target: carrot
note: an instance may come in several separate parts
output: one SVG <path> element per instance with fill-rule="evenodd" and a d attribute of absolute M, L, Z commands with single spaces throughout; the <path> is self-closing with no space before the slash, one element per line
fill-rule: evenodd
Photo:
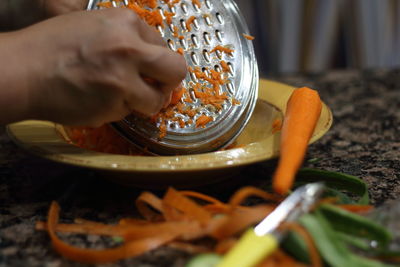
<path fill-rule="evenodd" d="M 213 118 L 209 116 L 203 115 L 201 115 L 196 121 L 196 125 L 197 129 L 199 127 L 203 127 L 207 124 L 213 120 Z"/>
<path fill-rule="evenodd" d="M 248 40 L 254 40 L 255 38 L 256 37 L 247 34 L 243 34 L 244 37 Z"/>
<path fill-rule="evenodd" d="M 319 96 L 318 92 L 307 87 L 303 87 L 295 90 L 290 97 L 287 104 L 286 112 L 284 116 L 283 124 L 281 132 L 281 139 L 280 146 L 281 152 L 278 166 L 273 176 L 273 188 L 277 193 L 286 194 L 290 189 L 294 181 L 295 175 L 304 159 L 308 144 L 320 115 L 322 107 L 322 103 Z"/>

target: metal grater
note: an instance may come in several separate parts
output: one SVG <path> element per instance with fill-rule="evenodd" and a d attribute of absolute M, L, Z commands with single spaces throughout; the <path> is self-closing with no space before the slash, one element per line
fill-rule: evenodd
<path fill-rule="evenodd" d="M 235 3 L 231 0 L 201 0 L 197 1 L 183 0 L 172 6 L 159 0 L 157 8 L 162 15 L 164 11 L 173 12 L 172 25 L 157 28 L 161 35 L 166 41 L 171 50 L 183 50 L 188 67 L 201 69 L 206 75 L 210 76 L 210 70 L 222 71 L 221 60 L 225 61 L 230 69 L 223 74 L 226 83 L 220 87 L 220 93 L 226 93 L 229 99 L 224 102 L 219 110 L 212 105 L 206 105 L 196 98 L 194 92 L 194 87 L 197 82 L 204 86 L 209 86 L 206 81 L 197 79 L 195 74 L 190 71 L 182 84 L 188 90 L 192 103 L 185 103 L 186 106 L 196 111 L 196 115 L 192 117 L 175 111 L 175 120 L 166 121 L 167 134 L 161 139 L 159 129 L 160 121 L 155 122 L 132 115 L 128 116 L 122 120 L 113 124 L 120 134 L 139 147 L 153 154 L 168 155 L 203 153 L 217 150 L 230 145 L 241 132 L 247 123 L 255 107 L 258 88 L 258 70 L 252 43 L 243 35 L 248 33 L 248 29 Z M 196 127 L 195 122 L 202 114 L 212 117 L 213 121 L 209 122 L 203 127 Z M 109 2 L 102 0 L 89 0 L 88 10 L 98 9 L 98 2 Z M 233 53 L 225 53 L 218 50 L 210 53 L 218 45 L 233 49 Z M 128 0 L 111 2 L 115 8 L 128 4 Z M 191 16 L 196 16 L 189 31 L 186 22 Z M 173 32 L 179 30 L 179 35 Z M 201 3 L 199 7 L 196 3 Z"/>

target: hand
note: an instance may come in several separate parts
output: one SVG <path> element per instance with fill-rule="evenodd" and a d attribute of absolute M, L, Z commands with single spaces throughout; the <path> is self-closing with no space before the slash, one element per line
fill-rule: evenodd
<path fill-rule="evenodd" d="M 21 61 L 16 70 L 8 70 L 15 78 L 12 84 L 17 88 L 22 96 L 26 117 L 49 120 L 70 125 L 100 126 L 105 123 L 121 119 L 133 111 L 148 115 L 156 114 L 169 100 L 172 90 L 179 86 L 187 71 L 184 57 L 165 47 L 165 43 L 155 29 L 147 26 L 132 10 L 115 8 L 106 10 L 76 12 L 52 18 L 20 31 L 15 39 L 19 43 L 11 48 L 20 50 L 13 51 L 14 61 Z M 148 84 L 147 78 L 157 82 Z"/>

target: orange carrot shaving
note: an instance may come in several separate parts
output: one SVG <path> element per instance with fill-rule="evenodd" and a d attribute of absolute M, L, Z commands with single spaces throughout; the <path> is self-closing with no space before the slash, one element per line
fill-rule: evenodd
<path fill-rule="evenodd" d="M 243 34 L 244 37 L 248 40 L 254 40 L 255 38 L 256 37 L 247 34 Z"/>
<path fill-rule="evenodd" d="M 371 205 L 365 205 L 347 204 L 342 204 L 340 205 L 336 205 L 336 206 L 351 212 L 360 213 L 368 212 L 370 211 L 375 207 Z"/>
<path fill-rule="evenodd" d="M 198 0 L 192 0 L 193 5 L 198 5 L 196 6 L 200 8 L 201 6 L 201 2 Z"/>
<path fill-rule="evenodd" d="M 296 173 L 303 161 L 307 148 L 309 142 L 321 112 L 322 107 L 322 103 L 317 91 L 305 87 L 294 90 L 288 101 L 281 132 L 281 145 L 280 143 L 281 152 L 279 162 L 273 177 L 273 187 L 275 191 L 281 194 L 286 194 L 292 186 Z"/>
<path fill-rule="evenodd" d="M 280 131 L 282 127 L 282 123 L 281 119 L 278 119 L 278 118 L 274 120 L 272 124 L 272 133 L 274 134 L 279 131 Z"/>
<path fill-rule="evenodd" d="M 188 31 L 191 31 L 191 24 L 194 23 L 194 22 L 196 18 L 195 16 L 193 16 L 189 17 L 186 21 L 186 27 Z"/>
<path fill-rule="evenodd" d="M 164 9 L 164 13 L 163 13 L 165 17 L 165 20 L 168 25 L 172 24 L 172 19 L 175 15 L 175 13 L 169 12 L 165 10 Z M 176 34 L 178 30 L 177 26 L 174 26 L 174 34 L 176 31 Z"/>
<path fill-rule="evenodd" d="M 147 251 L 152 250 L 174 239 L 179 234 L 175 233 L 164 233 L 157 236 L 128 242 L 121 246 L 116 248 L 100 250 L 88 249 L 75 247 L 68 244 L 59 239 L 55 232 L 57 227 L 59 215 L 59 205 L 55 202 L 53 202 L 49 210 L 47 226 L 48 232 L 53 244 L 54 249 L 63 256 L 69 259 L 77 262 L 93 264 L 98 264 L 111 262 L 130 257 L 135 257 Z"/>
<path fill-rule="evenodd" d="M 221 60 L 220 62 L 221 68 L 222 66 L 223 71 L 227 73 L 230 72 L 230 68 L 227 62 L 223 60 Z"/>
<path fill-rule="evenodd" d="M 177 54 L 178 53 L 182 55 L 184 55 L 184 49 L 181 47 L 180 46 L 177 50 Z"/>
<path fill-rule="evenodd" d="M 202 116 L 201 114 L 201 116 L 197 118 L 196 122 L 196 126 L 197 128 L 201 127 L 205 127 L 205 125 L 214 120 L 213 119 L 213 118 L 209 116 L 203 114 Z"/>
<path fill-rule="evenodd" d="M 247 229 L 261 220 L 270 213 L 276 206 L 276 202 L 272 204 L 259 204 L 251 206 L 239 206 L 245 199 L 255 196 L 271 201 L 277 198 L 254 187 L 246 187 L 237 191 L 228 203 L 224 203 L 216 198 L 193 191 L 178 191 L 172 188 L 168 189 L 164 197 L 160 198 L 149 192 L 143 192 L 135 202 L 139 213 L 146 219 L 128 218 L 121 219 L 118 224 L 109 225 L 77 218 L 73 224 L 63 224 L 58 222 L 60 208 L 56 202 L 52 203 L 49 210 L 47 222 L 37 222 L 36 230 L 44 230 L 49 233 L 54 249 L 63 256 L 71 260 L 83 263 L 94 264 L 106 263 L 137 256 L 162 246 L 166 246 L 182 250 L 191 253 L 200 253 L 210 251 L 225 253 L 235 244 L 239 235 Z M 122 243 L 118 247 L 99 250 L 74 247 L 59 239 L 56 232 L 83 234 L 90 234 L 122 237 Z M 309 249 L 312 266 L 317 267 L 321 266 L 321 260 L 316 252 L 314 244 L 304 229 L 297 224 L 290 224 L 282 225 L 283 230 L 292 230 L 298 232 L 304 239 Z M 277 266 L 303 266 L 288 255 L 279 250 L 262 262 L 260 266 L 268 266 L 273 263 Z M 215 245 L 198 245 L 190 242 L 204 237 L 213 238 Z"/>
<path fill-rule="evenodd" d="M 112 2 L 101 2 L 97 3 L 97 6 L 100 7 L 107 8 L 111 8 L 113 7 Z"/>
<path fill-rule="evenodd" d="M 234 51 L 233 49 L 219 45 L 218 45 L 209 52 L 212 53 L 218 51 L 223 52 L 228 54 L 232 54 Z"/>

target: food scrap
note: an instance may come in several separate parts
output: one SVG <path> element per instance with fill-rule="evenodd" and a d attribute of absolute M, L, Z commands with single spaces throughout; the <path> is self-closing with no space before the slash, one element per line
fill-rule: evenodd
<path fill-rule="evenodd" d="M 255 39 L 255 37 L 247 34 L 243 34 L 243 35 L 246 39 L 251 41 Z"/>
<path fill-rule="evenodd" d="M 60 207 L 55 201 L 51 203 L 47 221 L 36 221 L 36 229 L 48 232 L 54 249 L 65 258 L 81 263 L 100 264 L 138 256 L 163 246 L 185 251 L 191 254 L 199 254 L 190 262 L 211 256 L 217 260 L 231 249 L 244 232 L 270 214 L 283 199 L 279 196 L 251 186 L 246 186 L 236 191 L 226 203 L 214 197 L 194 191 L 179 191 L 169 187 L 162 198 L 148 191 L 142 192 L 135 201 L 137 211 L 143 217 L 123 218 L 113 224 L 109 224 L 81 219 L 76 219 L 74 223 L 59 223 Z M 344 242 L 359 246 L 350 240 L 360 237 L 377 242 L 377 247 L 374 252 L 378 257 L 393 237 L 380 225 L 357 214 L 371 209 L 370 205 L 353 203 L 344 205 L 337 199 L 330 197 L 319 202 L 310 213 L 301 217 L 298 222 L 283 223 L 278 229 L 291 232 L 290 238 L 283 240 L 283 243 L 275 253 L 263 259 L 260 266 L 306 266 L 321 267 L 323 262 L 333 267 L 350 266 L 365 266 L 363 265 L 350 265 L 363 263 L 378 264 L 376 260 L 355 255 Z M 61 239 L 59 233 L 116 237 L 120 240 L 118 246 L 104 249 L 96 249 L 76 247 Z M 330 174 L 331 184 L 343 183 L 349 185 L 354 183 L 342 179 L 334 181 Z M 336 227 L 336 225 L 346 225 L 346 228 Z"/>

